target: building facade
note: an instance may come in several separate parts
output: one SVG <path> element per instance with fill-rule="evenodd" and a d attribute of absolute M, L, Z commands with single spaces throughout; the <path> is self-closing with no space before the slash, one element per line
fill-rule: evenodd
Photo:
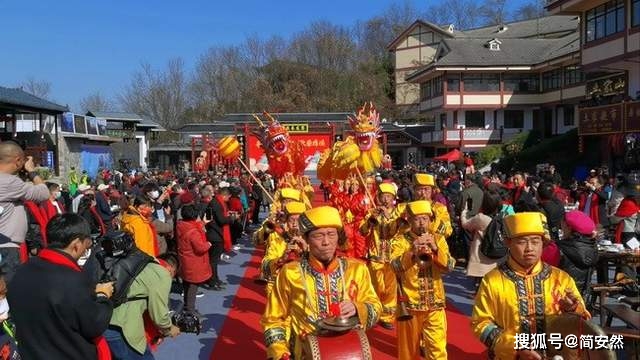
<path fill-rule="evenodd" d="M 108 136 L 122 139 L 122 141 L 111 145 L 111 150 L 114 158 L 114 162 L 116 166 L 120 163 L 126 161 L 131 167 L 146 170 L 149 165 L 149 155 L 150 141 L 157 132 L 166 131 L 165 129 L 153 121 L 137 114 L 121 112 L 106 112 L 90 111 L 85 115 L 106 120 L 106 132 Z"/>
<path fill-rule="evenodd" d="M 421 141 L 429 146 L 425 149 L 427 157 L 441 154 L 452 148 L 460 148 L 465 151 L 478 151 L 488 144 L 501 142 L 523 131 L 536 130 L 547 137 L 563 133 L 577 126 L 578 104 L 584 99 L 585 85 L 580 61 L 579 18 L 570 16 L 550 16 L 538 19 L 462 31 L 455 30 L 452 26 L 442 27 L 418 20 L 388 46 L 395 55 L 396 71 L 396 101 L 398 106 L 405 108 L 410 117 L 423 117 L 434 122 L 433 130 L 422 134 Z"/>
<path fill-rule="evenodd" d="M 599 140 L 602 151 L 601 161 L 604 165 L 608 163 L 618 169 L 631 169 L 640 167 L 640 98 L 640 0 L 548 0 L 546 7 L 550 14 L 570 14 L 582 18 L 579 27 L 581 65 L 586 75 L 586 91 L 584 100 L 580 106 L 577 123 L 579 135 Z"/>

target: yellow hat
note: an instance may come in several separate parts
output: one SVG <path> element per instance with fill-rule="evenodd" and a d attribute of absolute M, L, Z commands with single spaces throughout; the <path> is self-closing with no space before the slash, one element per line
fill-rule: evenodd
<path fill-rule="evenodd" d="M 417 200 L 419 201 L 414 201 L 407 204 L 407 211 L 408 211 L 410 215 L 414 216 L 421 215 L 432 215 L 432 213 L 431 202 L 426 200 Z"/>
<path fill-rule="evenodd" d="M 282 188 L 280 191 L 280 197 L 284 199 L 289 199 L 297 201 L 300 201 L 301 197 L 301 195 L 300 191 L 292 188 Z"/>
<path fill-rule="evenodd" d="M 341 229 L 343 227 L 340 215 L 337 209 L 329 206 L 322 206 L 307 210 L 300 216 L 299 221 L 300 230 L 304 235 L 310 231 L 322 228 L 329 227 Z"/>
<path fill-rule="evenodd" d="M 380 193 L 386 193 L 391 194 L 395 196 L 396 194 L 396 188 L 393 184 L 387 183 L 381 183 L 378 188 Z"/>
<path fill-rule="evenodd" d="M 421 173 L 416 173 L 414 176 L 414 185 L 417 186 L 435 186 L 435 180 L 433 175 Z"/>
<path fill-rule="evenodd" d="M 285 213 L 288 215 L 292 215 L 301 214 L 305 212 L 306 211 L 306 207 L 304 203 L 296 201 L 292 201 L 294 202 L 290 202 L 285 205 Z"/>
<path fill-rule="evenodd" d="M 530 235 L 540 235 L 545 238 L 549 238 L 549 234 L 546 216 L 539 212 L 522 212 L 507 216 L 504 219 L 504 227 L 506 232 L 506 236 L 511 239 Z"/>

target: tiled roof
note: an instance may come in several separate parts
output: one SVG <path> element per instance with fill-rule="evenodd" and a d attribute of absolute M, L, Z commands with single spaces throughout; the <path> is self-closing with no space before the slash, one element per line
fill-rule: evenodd
<path fill-rule="evenodd" d="M 177 128 L 175 131 L 179 133 L 193 133 L 197 134 L 210 133 L 222 134 L 227 135 L 236 133 L 235 128 L 236 124 L 232 123 L 218 123 L 220 122 L 213 123 L 196 123 L 186 124 L 181 127 Z"/>
<path fill-rule="evenodd" d="M 131 121 L 140 122 L 143 120 L 141 116 L 133 113 L 121 112 L 94 111 L 89 111 L 86 115 L 111 120 L 127 120 Z"/>
<path fill-rule="evenodd" d="M 44 110 L 61 113 L 69 110 L 68 107 L 57 104 L 33 95 L 18 88 L 8 88 L 0 86 L 0 103 L 18 107 L 24 107 L 36 110 Z"/>
<path fill-rule="evenodd" d="M 437 66 L 533 66 L 549 60 L 579 51 L 580 45 L 580 38 L 579 33 L 575 32 L 562 38 L 540 39 L 529 38 L 521 39 L 506 39 L 498 38 L 500 50 L 491 50 L 487 45 L 490 39 L 470 39 L 466 38 L 446 39 L 441 43 L 440 54 L 436 60 L 407 76 L 406 80 L 411 80 Z"/>
<path fill-rule="evenodd" d="M 349 112 L 336 112 L 334 113 L 271 113 L 272 116 L 280 122 L 284 123 L 291 122 L 327 122 L 346 121 L 348 115 L 353 114 Z M 253 122 L 254 120 L 251 113 L 234 113 L 225 115 L 219 120 L 223 122 Z M 255 115 L 260 115 L 261 119 L 265 119 L 258 113 Z"/>
<path fill-rule="evenodd" d="M 496 37 L 502 39 L 515 38 L 552 37 L 556 34 L 567 35 L 565 34 L 579 30 L 579 17 L 572 15 L 554 15 L 539 18 L 509 23 L 502 25 L 495 25 L 463 31 L 455 37 L 478 38 L 492 38 Z"/>
<path fill-rule="evenodd" d="M 436 61 L 434 65 L 463 65 L 472 66 L 477 65 L 481 66 L 500 65 L 534 65 L 559 56 L 579 50 L 579 33 L 574 33 L 565 37 L 557 39 L 508 39 L 498 38 L 500 45 L 500 50 L 490 50 L 486 45 L 489 40 L 485 39 L 447 39 L 442 42 L 447 51 L 445 55 Z"/>

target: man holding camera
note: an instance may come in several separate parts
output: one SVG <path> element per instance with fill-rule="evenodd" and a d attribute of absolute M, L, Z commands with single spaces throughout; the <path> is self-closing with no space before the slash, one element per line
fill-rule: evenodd
<path fill-rule="evenodd" d="M 35 165 L 31 156 L 27 156 L 19 145 L 11 141 L 0 142 L 0 233 L 6 236 L 10 241 L 0 242 L 0 270 L 5 273 L 5 278 L 8 284 L 10 282 L 20 261 L 20 246 L 24 244 L 28 228 L 27 217 L 23 201 L 32 201 L 36 203 L 49 199 L 49 191 L 43 180 L 37 174 Z M 22 171 L 26 171 L 32 183 L 24 182 L 17 174 Z"/>
<path fill-rule="evenodd" d="M 177 267 L 177 260 L 167 262 L 167 269 L 154 258 L 144 253 L 136 247 L 133 238 L 127 233 L 119 231 L 108 233 L 102 241 L 103 247 L 102 254 L 97 255 L 104 273 L 102 278 L 115 280 L 116 291 L 112 299 L 115 307 L 105 336 L 114 359 L 118 360 L 141 359 L 153 359 L 145 333 L 145 321 L 152 325 L 163 338 L 169 336 L 174 337 L 180 334 L 180 329 L 172 324 L 168 305 L 171 283 Z"/>
<path fill-rule="evenodd" d="M 112 315 L 113 305 L 110 299 L 113 292 L 113 282 L 108 282 L 93 286 L 86 274 L 82 273 L 77 261 L 92 247 L 89 224 L 81 216 L 74 214 L 65 214 L 54 217 L 47 225 L 46 232 L 48 247 L 17 270 L 13 282 L 9 283 L 8 299 L 11 309 L 11 313 L 17 329 L 16 335 L 22 360 L 55 359 L 75 360 L 110 359 L 102 334 L 106 330 Z"/>
<path fill-rule="evenodd" d="M 442 274 L 453 270 L 456 262 L 450 255 L 447 243 L 443 235 L 430 231 L 434 215 L 430 201 L 418 200 L 407 204 L 406 208 L 409 218 L 410 231 L 397 235 L 392 241 L 391 265 L 398 277 L 399 294 L 397 315 L 405 315 L 411 319 L 398 321 L 398 358 L 402 360 L 416 359 L 419 355 L 422 340 L 426 349 L 426 359 L 447 359 L 446 345 L 447 325 L 445 311 L 446 299 Z"/>

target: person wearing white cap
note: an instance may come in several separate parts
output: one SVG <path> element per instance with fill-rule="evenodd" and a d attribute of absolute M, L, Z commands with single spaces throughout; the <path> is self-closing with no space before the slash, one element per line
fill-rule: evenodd
<path fill-rule="evenodd" d="M 72 212 L 74 213 L 78 213 L 78 208 L 83 196 L 86 194 L 91 192 L 92 190 L 91 186 L 87 184 L 80 184 L 77 188 L 79 194 L 72 200 Z"/>
<path fill-rule="evenodd" d="M 108 230 L 112 228 L 112 222 L 114 215 L 111 209 L 109 198 L 109 186 L 104 184 L 100 184 L 97 188 L 96 197 L 96 209 L 99 215 L 102 219 Z"/>

